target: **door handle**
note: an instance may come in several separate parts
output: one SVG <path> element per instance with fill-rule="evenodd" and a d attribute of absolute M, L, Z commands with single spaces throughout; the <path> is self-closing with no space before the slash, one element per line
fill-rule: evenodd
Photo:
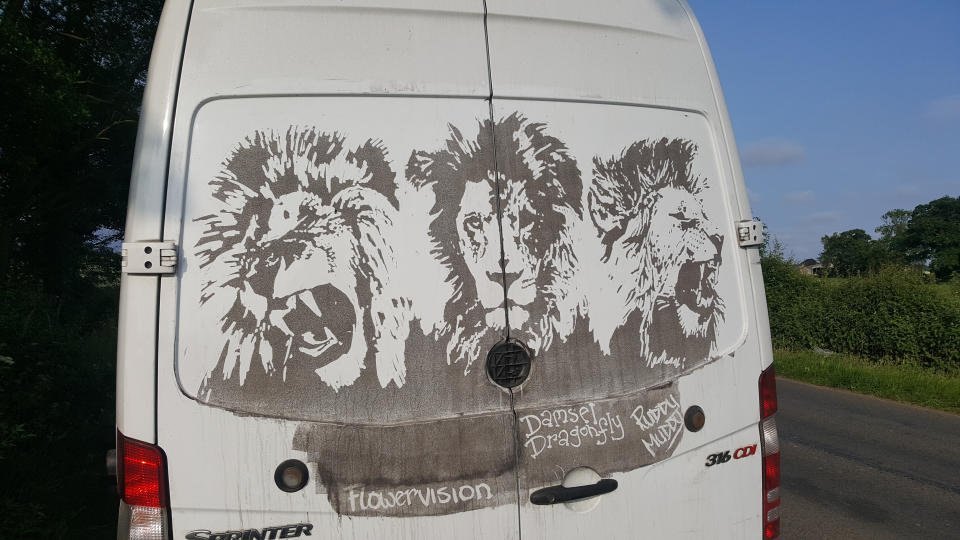
<path fill-rule="evenodd" d="M 530 500 L 532 504 L 539 505 L 547 505 L 573 501 L 609 493 L 617 489 L 618 485 L 617 481 L 613 479 L 602 479 L 594 484 L 581 486 L 569 487 L 558 485 L 540 489 L 534 492 L 530 496 Z"/>

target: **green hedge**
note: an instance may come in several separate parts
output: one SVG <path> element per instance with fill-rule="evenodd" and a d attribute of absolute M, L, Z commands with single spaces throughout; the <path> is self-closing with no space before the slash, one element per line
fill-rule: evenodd
<path fill-rule="evenodd" d="M 37 282 L 25 279 L 14 285 L 0 286 L 0 487 L 0 528 L 26 538 L 100 539 L 115 536 L 118 497 L 105 470 L 105 454 L 114 444 L 114 395 L 117 286 L 81 284 L 68 295 L 51 296 Z"/>
<path fill-rule="evenodd" d="M 930 283 L 916 270 L 898 267 L 888 267 L 870 276 L 853 278 L 822 278 L 801 274 L 791 262 L 773 258 L 763 260 L 763 269 L 774 347 L 797 350 L 818 347 L 832 351 L 853 354 L 875 360 L 905 362 L 942 371 L 960 371 L 960 297 L 954 288 Z"/>

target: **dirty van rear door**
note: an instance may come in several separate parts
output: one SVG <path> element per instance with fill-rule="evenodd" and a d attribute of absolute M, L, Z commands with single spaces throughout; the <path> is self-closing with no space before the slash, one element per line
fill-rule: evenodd
<path fill-rule="evenodd" d="M 513 389 L 517 426 L 521 534 L 525 539 L 754 537 L 760 534 L 760 457 L 705 468 L 706 454 L 758 444 L 756 382 L 761 368 L 757 337 L 747 333 L 747 252 L 737 246 L 740 189 L 727 155 L 713 87 L 696 30 L 679 1 L 611 2 L 599 6 L 575 2 L 487 2 L 497 159 L 510 336 L 526 345 L 532 358 L 527 378 Z M 685 428 L 685 416 L 694 406 L 706 411 L 706 423 L 698 432 Z"/>
<path fill-rule="evenodd" d="M 339 5 L 196 1 L 187 38 L 171 156 L 165 235 L 181 248 L 177 280 L 161 288 L 157 438 L 168 459 L 174 537 L 253 538 L 296 525 L 312 525 L 313 536 L 406 538 L 518 537 L 514 421 L 508 395 L 489 381 L 482 367 L 482 349 L 506 336 L 499 275 L 479 283 L 464 279 L 475 252 L 455 234 L 466 225 L 481 249 L 499 253 L 494 193 L 473 186 L 493 168 L 482 10 L 480 2 L 439 3 L 410 10 L 387 2 L 349 7 Z M 305 463 L 311 477 L 304 488 L 285 492 L 277 467 L 291 459 Z M 499 299 L 489 311 L 480 306 L 478 297 Z"/>
<path fill-rule="evenodd" d="M 738 501 L 722 497 L 722 493 L 748 493 L 760 466 L 717 468 L 702 480 L 703 455 L 685 453 L 705 442 L 735 433 L 731 448 L 757 443 L 755 391 L 748 385 L 751 406 L 729 396 L 738 379 L 756 380 L 756 372 L 740 368 L 732 355 L 743 342 L 741 250 L 730 243 L 735 234 L 707 126 L 700 115 L 628 106 L 501 99 L 495 102 L 497 154 L 503 196 L 501 202 L 508 291 L 510 337 L 528 346 L 532 359 L 528 377 L 513 391 L 517 426 L 522 535 L 526 538 L 580 538 L 595 530 L 607 537 L 626 538 L 638 530 L 651 531 L 650 537 L 672 537 L 690 521 L 665 518 L 686 500 L 704 498 L 711 503 L 698 508 L 700 517 L 742 512 Z M 708 411 L 709 422 L 701 433 L 688 433 L 684 416 L 692 405 Z M 588 495 L 603 495 L 586 501 L 574 501 Z M 592 491 L 570 489 L 588 485 Z"/>

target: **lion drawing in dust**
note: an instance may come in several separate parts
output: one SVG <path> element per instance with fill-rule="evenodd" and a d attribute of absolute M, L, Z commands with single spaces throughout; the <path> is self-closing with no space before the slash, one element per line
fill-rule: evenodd
<path fill-rule="evenodd" d="M 202 309 L 222 309 L 222 345 L 218 362 L 202 383 L 200 397 L 209 400 L 245 388 L 263 400 L 268 388 L 291 384 L 304 388 L 325 384 L 336 391 L 354 383 L 372 363 L 381 386 L 404 384 L 403 346 L 409 324 L 405 300 L 397 295 L 391 277 L 395 264 L 392 233 L 398 205 L 395 179 L 382 144 L 374 140 L 348 151 L 343 136 L 307 128 L 291 127 L 284 133 L 257 131 L 240 142 L 222 164 L 221 172 L 210 182 L 218 210 L 197 219 L 205 228 L 195 247 L 203 277 Z"/>
<path fill-rule="evenodd" d="M 436 195 L 428 233 L 433 244 L 433 254 L 448 270 L 448 281 L 452 284 L 453 296 L 447 300 L 442 327 L 436 329 L 435 338 L 447 337 L 448 363 L 462 363 L 465 373 L 492 344 L 506 337 L 505 325 L 509 324 L 510 336 L 522 340 L 535 352 L 549 349 L 555 341 L 565 339 L 573 327 L 578 308 L 578 296 L 572 293 L 577 261 L 570 235 L 571 226 L 582 219 L 582 185 L 577 165 L 562 142 L 546 133 L 544 124 L 531 122 L 516 113 L 495 122 L 481 120 L 476 138 L 467 138 L 458 128 L 450 126 L 446 147 L 433 152 L 413 151 L 407 166 L 406 177 L 417 189 L 430 189 Z M 509 321 L 504 317 L 508 306 Z"/>
<path fill-rule="evenodd" d="M 613 323 L 593 328 L 597 340 L 607 353 L 619 333 L 625 340 L 640 334 L 647 366 L 669 365 L 680 369 L 708 358 L 716 338 L 717 325 L 723 314 L 723 304 L 716 289 L 723 237 L 706 214 L 700 195 L 707 186 L 706 181 L 692 172 L 692 165 L 698 148 L 686 139 L 662 139 L 637 141 L 619 155 L 606 160 L 594 158 L 593 181 L 588 194 L 588 207 L 591 219 L 600 236 L 606 269 L 607 290 L 621 291 L 605 299 L 603 306 L 611 311 Z"/>

